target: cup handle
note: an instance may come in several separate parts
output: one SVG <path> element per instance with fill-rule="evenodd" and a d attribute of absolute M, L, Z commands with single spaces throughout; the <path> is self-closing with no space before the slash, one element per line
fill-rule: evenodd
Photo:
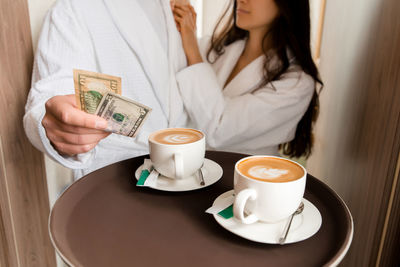
<path fill-rule="evenodd" d="M 258 218 L 255 214 L 251 214 L 245 217 L 244 214 L 244 210 L 246 202 L 247 204 L 248 199 L 253 200 L 257 199 L 257 192 L 253 189 L 248 188 L 239 192 L 235 198 L 234 204 L 233 207 L 233 211 L 235 218 L 239 220 L 243 223 L 246 224 L 250 224 L 255 223 L 257 220 L 258 222 Z"/>
<path fill-rule="evenodd" d="M 183 157 L 181 153 L 176 153 L 174 154 L 175 170 L 175 178 L 179 179 L 183 179 L 184 170 L 183 165 Z"/>

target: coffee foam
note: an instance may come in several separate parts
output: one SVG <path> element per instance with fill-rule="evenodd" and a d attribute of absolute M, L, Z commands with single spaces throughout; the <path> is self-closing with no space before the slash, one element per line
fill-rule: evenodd
<path fill-rule="evenodd" d="M 156 143 L 175 145 L 193 143 L 203 138 L 203 134 L 200 132 L 193 129 L 177 128 L 170 128 L 162 130 L 161 130 L 151 135 L 150 138 L 153 141 L 158 142 Z"/>
<path fill-rule="evenodd" d="M 244 160 L 238 164 L 238 168 L 239 172 L 248 177 L 257 180 L 269 182 L 287 182 L 299 179 L 304 175 L 304 171 L 301 167 L 290 161 L 284 159 L 269 157 L 252 157 Z"/>
<path fill-rule="evenodd" d="M 248 172 L 250 175 L 251 176 L 262 179 L 274 179 L 279 178 L 289 173 L 289 171 L 284 169 L 269 168 L 264 166 L 253 166 L 255 167 L 251 167 Z"/>
<path fill-rule="evenodd" d="M 177 133 L 178 134 L 174 134 L 168 135 L 163 137 L 163 140 L 168 143 L 173 143 L 178 144 L 190 142 L 193 138 L 193 136 L 185 134 Z"/>

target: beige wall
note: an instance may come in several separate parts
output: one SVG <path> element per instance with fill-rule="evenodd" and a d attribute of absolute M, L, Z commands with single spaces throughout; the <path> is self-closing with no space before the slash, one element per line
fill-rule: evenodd
<path fill-rule="evenodd" d="M 43 21 L 45 15 L 48 9 L 52 6 L 55 1 L 56 0 L 28 0 L 28 3 L 30 15 L 30 20 L 32 33 L 32 37 L 34 49 L 35 52 L 37 46 L 37 42 Z"/>
<path fill-rule="evenodd" d="M 202 31 L 203 36 L 211 36 L 215 26 L 218 20 L 227 6 L 229 2 L 229 0 L 203 0 L 203 21 L 202 25 L 203 33 Z"/>

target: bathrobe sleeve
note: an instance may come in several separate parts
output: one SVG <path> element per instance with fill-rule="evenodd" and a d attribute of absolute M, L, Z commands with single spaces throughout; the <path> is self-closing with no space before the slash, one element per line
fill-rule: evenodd
<path fill-rule="evenodd" d="M 47 100 L 56 95 L 61 95 L 74 94 L 73 74 L 72 73 L 74 68 L 90 70 L 96 71 L 96 66 L 95 57 L 91 43 L 90 36 L 76 14 L 71 5 L 71 1 L 62 0 L 56 2 L 55 6 L 49 11 L 45 19 L 42 30 L 35 57 L 32 78 L 32 84 L 25 108 L 25 113 L 23 121 L 26 134 L 33 145 L 42 152 L 46 153 L 52 158 L 68 168 L 77 169 L 84 168 L 86 162 L 95 154 L 95 149 L 87 153 L 74 157 L 63 157 L 52 147 L 46 135 L 45 130 L 41 124 L 42 119 L 45 113 L 45 104 Z"/>
<path fill-rule="evenodd" d="M 247 88 L 240 89 L 238 94 L 225 95 L 213 68 L 209 63 L 200 63 L 188 67 L 180 71 L 177 75 L 178 84 L 184 101 L 185 107 L 197 127 L 205 132 L 209 146 L 215 149 L 236 148 L 244 151 L 249 150 L 256 150 L 261 147 L 274 146 L 292 140 L 298 123 L 308 107 L 314 91 L 314 81 L 310 76 L 293 66 L 278 80 L 261 88 L 252 91 Z M 253 77 L 245 77 L 250 80 Z M 235 80 L 240 84 L 242 82 Z"/>

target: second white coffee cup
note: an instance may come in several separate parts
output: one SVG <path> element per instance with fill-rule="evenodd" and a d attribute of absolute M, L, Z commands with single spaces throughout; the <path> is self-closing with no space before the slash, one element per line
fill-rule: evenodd
<path fill-rule="evenodd" d="M 164 176 L 174 179 L 184 179 L 189 177 L 199 170 L 203 164 L 205 155 L 205 135 L 201 131 L 188 128 L 167 128 L 155 132 L 150 135 L 148 140 L 149 142 L 150 158 L 155 169 Z"/>
<path fill-rule="evenodd" d="M 269 223 L 273 223 L 289 217 L 299 206 L 302 200 L 304 194 L 307 174 L 305 169 L 299 164 L 293 161 L 278 157 L 270 156 L 252 156 L 241 159 L 236 163 L 234 173 L 234 182 L 235 200 L 233 209 L 235 218 L 246 224 L 251 224 L 260 221 Z"/>

